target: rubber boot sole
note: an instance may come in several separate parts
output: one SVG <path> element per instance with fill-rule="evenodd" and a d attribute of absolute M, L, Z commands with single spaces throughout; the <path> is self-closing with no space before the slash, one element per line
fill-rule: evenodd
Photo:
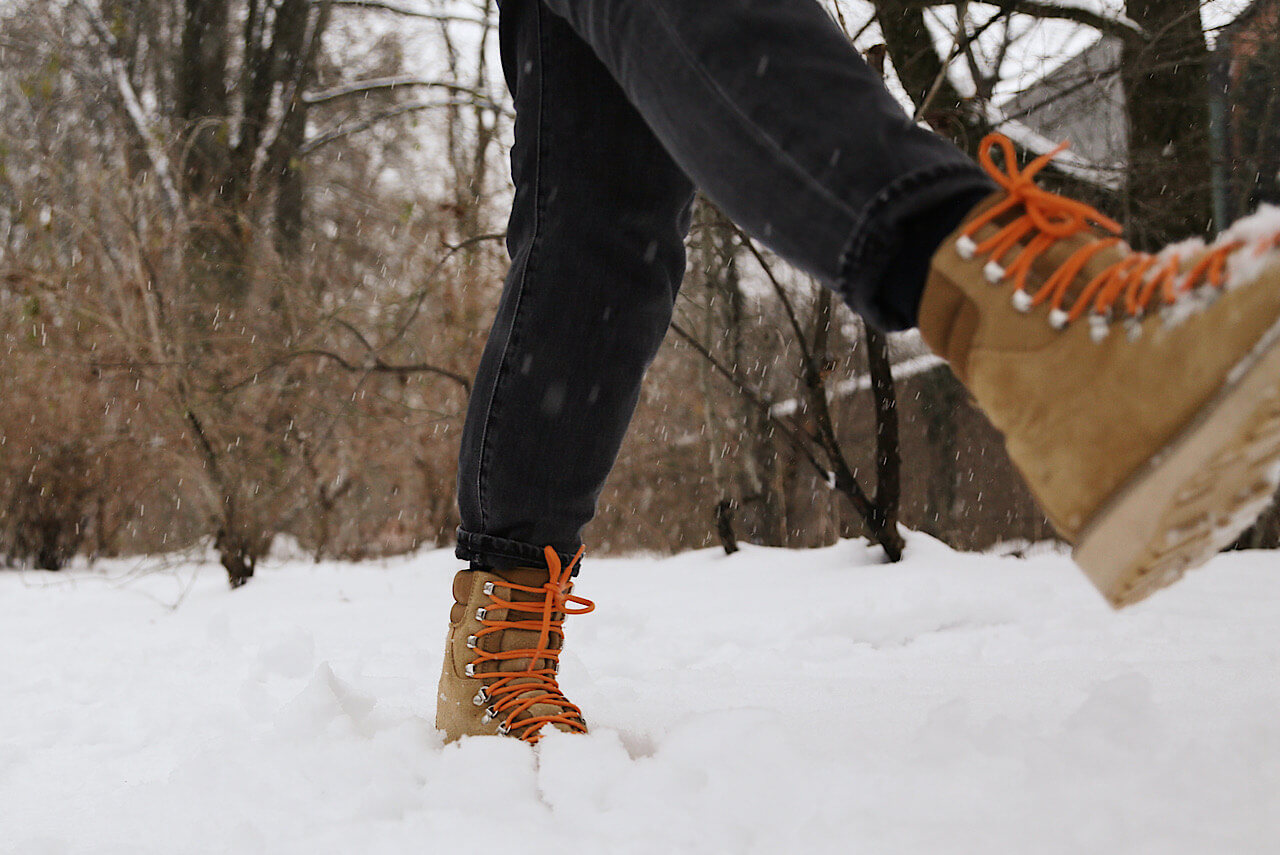
<path fill-rule="evenodd" d="M 1280 323 L 1276 324 L 1230 375 L 1227 382 L 1184 431 L 1120 489 L 1084 529 L 1072 556 L 1112 606 L 1118 609 L 1135 603 L 1180 579 L 1186 571 L 1206 562 L 1238 537 L 1271 502 L 1280 483 Z"/>

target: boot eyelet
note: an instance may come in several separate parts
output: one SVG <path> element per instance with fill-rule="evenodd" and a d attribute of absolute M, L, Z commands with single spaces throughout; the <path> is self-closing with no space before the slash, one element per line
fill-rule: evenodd
<path fill-rule="evenodd" d="M 1069 313 L 1059 308 L 1054 308 L 1050 313 L 1048 319 L 1050 326 L 1057 330 L 1062 330 L 1067 326 L 1069 318 Z"/>
<path fill-rule="evenodd" d="M 481 607 L 476 610 L 475 619 L 482 621 L 486 619 L 487 615 L 487 609 Z"/>
<path fill-rule="evenodd" d="M 475 706 L 482 706 L 488 701 L 489 697 L 486 687 L 482 687 L 473 698 L 472 701 Z"/>
<path fill-rule="evenodd" d="M 493 595 L 495 587 L 493 582 L 485 582 L 482 590 L 485 595 Z"/>
<path fill-rule="evenodd" d="M 1033 298 L 1026 290 L 1014 290 L 1012 297 L 1012 303 L 1015 309 L 1021 313 L 1026 313 L 1030 311 L 1033 306 Z"/>
<path fill-rule="evenodd" d="M 510 734 L 510 728 L 505 720 L 498 727 L 498 733 L 504 736 Z"/>
<path fill-rule="evenodd" d="M 469 677 L 473 677 L 476 676 L 475 667 L 475 663 L 468 663 L 464 668 L 464 674 Z"/>
<path fill-rule="evenodd" d="M 1100 343 L 1108 337 L 1111 325 L 1111 318 L 1106 314 L 1099 314 L 1095 313 L 1090 315 L 1089 321 L 1091 338 L 1096 343 Z"/>
<path fill-rule="evenodd" d="M 477 636 L 473 635 L 469 635 L 466 642 L 466 647 L 469 649 L 475 649 L 477 646 Z"/>
<path fill-rule="evenodd" d="M 482 718 L 482 723 L 487 724 L 491 722 L 497 718 L 498 714 L 494 707 L 487 707 L 484 715 Z"/>
<path fill-rule="evenodd" d="M 1129 317 L 1125 322 L 1125 330 L 1129 341 L 1136 341 L 1142 336 L 1143 330 L 1142 322 L 1140 317 Z"/>
<path fill-rule="evenodd" d="M 961 235 L 956 241 L 956 250 L 958 255 L 963 259 L 967 260 L 972 259 L 977 250 L 977 245 L 970 237 Z"/>
<path fill-rule="evenodd" d="M 1212 306 L 1221 296 L 1225 291 L 1221 288 L 1206 284 L 1198 287 L 1192 292 L 1196 299 L 1199 301 L 1201 309 L 1206 309 Z"/>
<path fill-rule="evenodd" d="M 985 278 L 992 284 L 998 284 L 1005 276 L 1005 269 L 1000 265 L 994 261 L 990 261 L 983 268 Z"/>

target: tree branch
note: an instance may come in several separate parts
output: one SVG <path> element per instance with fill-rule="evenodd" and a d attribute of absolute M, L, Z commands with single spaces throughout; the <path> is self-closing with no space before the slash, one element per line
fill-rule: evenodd
<path fill-rule="evenodd" d="M 156 174 L 167 213 L 177 221 L 182 222 L 184 211 L 181 198 L 175 182 L 167 155 L 155 139 L 150 122 L 129 78 L 127 71 L 118 54 L 118 44 L 98 10 L 89 5 L 85 0 L 75 0 L 76 4 L 84 13 L 92 30 L 106 50 L 105 61 L 111 78 L 135 133 L 140 140 Z"/>
<path fill-rule="evenodd" d="M 323 132 L 303 145 L 298 151 L 298 157 L 305 157 L 320 148 L 339 139 L 367 130 L 383 122 L 426 109 L 454 106 L 464 106 L 474 102 L 450 100 L 448 101 L 418 101 L 402 104 L 392 109 L 381 112 L 348 126 L 339 125 Z"/>
<path fill-rule="evenodd" d="M 811 370 L 815 363 L 808 342 L 789 297 L 768 263 L 750 236 L 734 225 L 740 239 L 765 274 L 783 307 L 796 338 L 807 372 Z"/>
<path fill-rule="evenodd" d="M 853 505 L 857 513 L 870 525 L 874 525 L 878 518 L 871 502 L 841 457 L 832 460 L 834 471 L 823 465 L 813 452 L 811 445 L 816 444 L 829 454 L 823 438 L 806 433 L 775 415 L 768 403 L 733 371 L 726 367 L 703 345 L 677 322 L 672 322 L 671 329 L 687 342 L 741 393 L 764 414 L 766 419 L 778 429 L 811 466 L 817 474 L 833 488 L 847 497 Z"/>
<path fill-rule="evenodd" d="M 396 331 L 383 347 L 402 338 L 416 318 L 428 294 L 427 286 L 431 283 L 451 258 L 459 252 L 486 241 L 505 240 L 507 234 L 505 232 L 477 235 L 465 239 L 456 244 L 448 245 L 445 255 L 438 260 L 436 264 L 424 279 L 413 298 L 412 307 Z"/>
<path fill-rule="evenodd" d="M 358 364 L 338 354 L 322 349 L 313 348 L 293 351 L 278 358 L 264 368 L 243 379 L 222 387 L 223 392 L 232 391 L 252 383 L 262 373 L 285 365 L 298 359 L 309 357 L 323 358 L 333 362 L 347 372 L 370 374 L 379 373 L 403 376 L 415 374 L 431 374 L 451 380 L 460 385 L 466 393 L 470 394 L 471 387 L 469 378 L 455 372 L 427 363 L 400 365 L 387 363 L 380 357 L 374 356 Z"/>
<path fill-rule="evenodd" d="M 784 308 L 802 353 L 804 380 L 807 402 L 818 428 L 818 435 L 812 439 L 822 448 L 830 463 L 830 473 L 824 468 L 820 469 L 837 489 L 849 496 L 859 514 L 870 523 L 876 522 L 875 509 L 864 493 L 845 457 L 836 432 L 828 401 L 828 396 L 822 366 L 817 359 L 788 295 L 762 254 L 748 235 L 740 232 L 743 242 L 764 271 Z"/>
<path fill-rule="evenodd" d="M 996 7 L 1008 12 L 1023 14 L 1031 17 L 1066 20 L 1088 26 L 1106 35 L 1111 35 L 1126 41 L 1138 40 L 1146 42 L 1148 35 L 1139 24 L 1127 18 L 1112 17 L 1082 8 L 1060 5 L 1042 0 L 977 0 L 982 3 Z M 952 0 L 910 0 L 905 5 L 915 5 L 927 8 L 949 4 Z"/>
<path fill-rule="evenodd" d="M 713 368 L 733 385 L 735 389 L 759 409 L 774 426 L 778 428 L 824 479 L 830 480 L 831 474 L 812 453 L 809 445 L 817 439 L 809 436 L 772 413 L 770 404 L 735 372 L 719 361 L 696 337 L 686 330 L 677 322 L 673 321 L 670 328 L 684 340 L 708 362 Z"/>
<path fill-rule="evenodd" d="M 468 23 L 478 25 L 482 25 L 486 22 L 478 18 L 427 12 L 383 0 L 333 0 L 333 6 L 338 7 L 358 8 L 374 10 L 407 17 L 447 23 Z"/>
<path fill-rule="evenodd" d="M 966 51 L 969 45 L 997 22 L 1008 17 L 1011 13 L 1007 8 L 978 27 L 972 35 L 967 32 L 964 14 L 957 14 L 957 30 L 956 37 L 949 55 L 945 58 L 939 71 L 925 97 L 917 108 L 912 121 L 919 122 L 924 118 L 932 106 L 947 79 L 947 73 L 951 64 L 961 53 Z M 975 72 L 973 76 L 976 83 L 981 81 Z"/>
<path fill-rule="evenodd" d="M 331 88 L 322 92 L 303 94 L 302 102 L 312 106 L 326 103 L 346 97 L 384 91 L 392 91 L 398 88 L 423 87 L 444 89 L 452 93 L 470 96 L 473 100 L 485 102 L 487 106 L 497 107 L 488 94 L 471 88 L 454 83 L 409 76 L 395 76 L 356 81 Z"/>

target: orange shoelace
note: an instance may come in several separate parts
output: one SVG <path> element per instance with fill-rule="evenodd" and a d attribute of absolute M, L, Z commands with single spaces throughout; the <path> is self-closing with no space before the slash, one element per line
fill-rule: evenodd
<path fill-rule="evenodd" d="M 1077 276 L 1097 253 L 1122 244 L 1120 225 L 1088 205 L 1039 188 L 1032 180 L 1068 144 L 1064 143 L 1019 169 L 1013 144 L 1006 136 L 992 133 L 981 142 L 979 153 L 980 164 L 1007 193 L 1004 199 L 972 220 L 962 232 L 956 248 L 963 258 L 987 255 L 986 278 L 995 284 L 1012 279 L 1014 305 L 1023 312 L 1048 301 L 1051 309 L 1050 324 L 1060 329 L 1091 310 L 1095 336 L 1104 335 L 1118 308 L 1131 319 L 1140 319 L 1158 294 L 1166 305 L 1175 303 L 1182 295 L 1200 286 L 1224 288 L 1227 258 L 1246 244 L 1240 239 L 1205 248 L 1192 267 L 1183 274 L 1177 252 L 1160 256 L 1127 250 L 1124 256 L 1098 273 L 1079 291 L 1069 308 L 1063 308 Z M 1107 234 L 1078 248 L 1032 293 L 1027 292 L 1027 278 L 1036 260 L 1058 242 L 1095 229 Z M 983 227 L 997 222 L 1018 205 L 1023 211 L 979 243 L 973 237 Z M 995 164 L 990 153 L 997 146 L 1003 151 L 1004 170 Z M 1018 250 L 1006 266 L 1003 261 L 1017 246 Z"/>
<path fill-rule="evenodd" d="M 486 611 L 507 610 L 507 620 L 481 619 L 482 628 L 468 643 L 478 654 L 468 673 L 480 679 L 494 681 L 485 685 L 477 696 L 477 704 L 492 702 L 485 715 L 490 719 L 505 716 L 498 729 L 504 734 L 521 727 L 519 738 L 534 744 L 541 738 L 540 730 L 546 724 L 563 724 L 575 732 L 585 732 L 581 711 L 565 697 L 557 683 L 558 659 L 564 636 L 563 623 L 565 616 L 585 614 L 595 610 L 594 602 L 570 594 L 572 572 L 585 550 L 581 547 L 572 560 L 563 567 L 558 553 L 549 545 L 544 551 L 549 571 L 549 581 L 541 587 L 491 583 L 484 588 L 492 603 Z M 536 647 L 488 653 L 478 648 L 479 639 L 508 630 L 538 631 Z M 481 663 L 528 659 L 526 669 L 513 671 L 479 671 Z M 542 600 L 522 602 L 500 598 L 495 591 L 500 588 L 532 594 L 543 594 Z M 536 705 L 549 705 L 563 710 L 558 714 L 521 716 Z M 511 620 L 513 612 L 537 616 L 521 620 Z M 552 641 L 558 635 L 560 640 L 553 648 Z M 582 607 L 577 609 L 569 608 L 571 603 Z M 549 663 L 541 667 L 534 667 L 540 662 Z"/>

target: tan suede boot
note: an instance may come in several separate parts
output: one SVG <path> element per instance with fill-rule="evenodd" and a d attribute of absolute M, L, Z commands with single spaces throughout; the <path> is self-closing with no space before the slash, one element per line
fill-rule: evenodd
<path fill-rule="evenodd" d="M 1169 247 L 1156 256 L 1133 252 L 1117 238 L 1121 228 L 1088 206 L 1038 189 L 1030 179 L 1054 154 L 1041 157 L 1020 172 L 1008 139 L 994 135 L 983 142 L 980 160 L 1004 189 L 986 201 L 936 252 L 921 306 L 919 328 L 929 345 L 946 359 L 994 425 L 1004 433 L 1008 452 L 1059 533 L 1075 546 L 1074 557 L 1114 607 L 1136 602 L 1211 557 L 1249 525 L 1274 496 L 1280 476 L 1280 264 L 1276 235 L 1280 217 L 1271 210 L 1240 221 L 1209 247 L 1196 240 Z M 995 145 L 1004 151 L 1004 172 L 990 160 Z"/>
<path fill-rule="evenodd" d="M 436 727 L 445 732 L 445 742 L 476 735 L 510 735 L 536 744 L 546 724 L 567 732 L 587 732 L 580 709 L 568 701 L 557 684 L 558 657 L 563 645 L 563 624 L 566 614 L 584 614 L 594 610 L 594 603 L 571 594 L 571 574 L 582 552 L 564 567 L 554 549 L 546 548 L 547 569 L 523 568 L 500 572 L 463 571 L 456 574 L 453 586 L 454 599 L 438 696 Z"/>

